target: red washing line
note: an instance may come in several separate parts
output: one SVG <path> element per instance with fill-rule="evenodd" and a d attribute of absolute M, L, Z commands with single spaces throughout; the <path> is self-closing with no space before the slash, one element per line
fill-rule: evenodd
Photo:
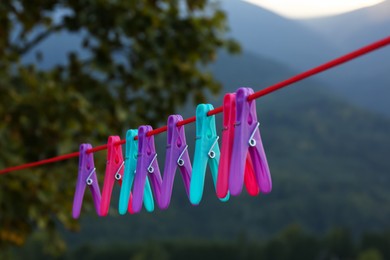
<path fill-rule="evenodd" d="M 254 93 L 247 98 L 250 100 L 256 99 L 266 95 L 297 82 L 347 62 L 390 44 L 390 36 L 387 37 L 364 47 L 325 63 L 319 66 L 294 76 L 288 79 Z M 38 166 L 68 159 L 79 156 L 79 151 L 51 158 L 29 163 L 0 170 L 0 175 L 15 171 Z M 148 136 L 156 135 L 161 133 L 167 131 L 167 125 L 148 132 Z M 177 126 L 180 126 L 195 122 L 196 117 L 192 117 L 179 122 Z M 107 149 L 107 145 L 101 145 L 86 151 L 91 153 Z M 214 115 L 222 112 L 223 110 L 222 105 L 208 112 L 208 116 Z M 121 140 L 118 145 L 126 144 L 126 140 Z"/>

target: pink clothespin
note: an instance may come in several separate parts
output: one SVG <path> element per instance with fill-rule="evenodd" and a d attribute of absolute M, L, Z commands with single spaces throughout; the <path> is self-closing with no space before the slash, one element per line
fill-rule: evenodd
<path fill-rule="evenodd" d="M 124 168 L 124 163 L 121 145 L 117 144 L 121 141 L 119 136 L 111 136 L 108 138 L 107 149 L 107 162 L 103 188 L 101 201 L 100 208 L 100 215 L 105 217 L 108 213 L 110 204 L 111 196 L 115 180 L 121 185 L 123 176 Z"/>
<path fill-rule="evenodd" d="M 72 213 L 73 218 L 77 219 L 79 217 L 83 200 L 84 195 L 86 186 L 88 186 L 91 191 L 95 208 L 98 215 L 100 215 L 100 206 L 101 196 L 98 182 L 96 174 L 96 169 L 94 163 L 93 153 L 87 154 L 87 150 L 92 148 L 91 144 L 81 144 L 80 146 L 78 175 L 75 192 Z"/>
<path fill-rule="evenodd" d="M 224 198 L 228 193 L 229 180 L 230 170 L 230 164 L 233 158 L 232 153 L 234 139 L 234 135 L 235 129 L 234 125 L 236 121 L 236 93 L 228 93 L 224 95 L 223 106 L 223 119 L 222 140 L 221 153 L 218 171 L 217 188 L 217 194 L 218 198 Z M 244 172 L 245 184 L 248 192 L 251 196 L 255 196 L 259 194 L 259 187 L 257 183 L 249 153 L 246 158 L 245 173 Z"/>
<path fill-rule="evenodd" d="M 236 93 L 236 118 L 232 159 L 230 167 L 229 190 L 233 195 L 239 195 L 241 192 L 243 184 L 246 159 L 248 152 L 251 158 L 257 182 L 262 193 L 269 193 L 272 189 L 272 183 L 268 164 L 262 143 L 259 127 L 260 124 L 257 119 L 256 106 L 255 100 L 248 101 L 249 96 L 254 93 L 252 89 L 248 88 L 240 88 Z"/>

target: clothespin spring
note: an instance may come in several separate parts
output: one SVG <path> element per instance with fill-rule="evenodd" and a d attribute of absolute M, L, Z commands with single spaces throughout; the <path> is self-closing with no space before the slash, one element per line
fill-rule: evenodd
<path fill-rule="evenodd" d="M 115 179 L 118 180 L 120 180 L 122 177 L 119 173 L 122 167 L 124 166 L 125 162 L 124 160 L 118 169 L 115 175 Z"/>
<path fill-rule="evenodd" d="M 213 159 L 214 157 L 215 159 L 215 152 L 213 150 L 214 147 L 217 143 L 219 139 L 219 136 L 217 136 L 217 137 L 210 149 L 208 153 L 209 157 Z"/>
<path fill-rule="evenodd" d="M 155 161 L 157 157 L 157 153 L 156 153 L 152 160 L 147 169 L 149 173 L 153 173 L 154 172 L 154 168 L 152 166 L 153 162 Z"/>
<path fill-rule="evenodd" d="M 89 186 L 93 184 L 93 179 L 92 181 L 91 177 L 96 170 L 96 168 L 93 168 L 88 176 L 86 180 L 87 185 L 89 185 Z"/>
<path fill-rule="evenodd" d="M 188 145 L 185 146 L 185 147 L 178 158 L 177 163 L 179 166 L 183 166 L 184 164 L 184 159 L 183 161 L 182 157 L 187 149 L 188 147 Z"/>
<path fill-rule="evenodd" d="M 257 146 L 256 145 L 256 140 L 253 138 L 256 132 L 256 131 L 258 128 L 260 124 L 261 123 L 257 122 L 256 126 L 253 131 L 250 137 L 249 142 L 248 142 L 251 147 Z"/>

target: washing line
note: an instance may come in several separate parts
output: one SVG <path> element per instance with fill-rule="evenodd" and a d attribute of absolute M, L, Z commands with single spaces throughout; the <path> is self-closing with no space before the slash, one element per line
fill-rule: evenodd
<path fill-rule="evenodd" d="M 361 48 L 329 61 L 318 66 L 296 75 L 290 78 L 265 88 L 254 93 L 248 97 L 248 100 L 254 100 L 291 85 L 295 83 L 335 67 L 377 50 L 390 44 L 390 36 L 387 37 L 372 43 Z M 16 171 L 48 164 L 73 158 L 79 156 L 79 152 L 74 152 L 72 153 L 66 154 L 50 158 L 11 167 L 0 170 L 0 175 Z M 147 136 L 156 135 L 167 131 L 167 126 L 163 126 L 147 133 Z M 187 125 L 196 121 L 196 117 L 194 116 L 177 123 L 177 126 Z M 207 116 L 211 116 L 223 112 L 223 107 L 221 106 L 207 112 Z M 106 145 L 101 145 L 88 150 L 87 153 L 92 153 L 108 149 Z M 116 143 L 116 145 L 122 145 L 126 143 L 126 140 L 121 140 Z M 138 139 L 137 135 L 134 139 Z"/>

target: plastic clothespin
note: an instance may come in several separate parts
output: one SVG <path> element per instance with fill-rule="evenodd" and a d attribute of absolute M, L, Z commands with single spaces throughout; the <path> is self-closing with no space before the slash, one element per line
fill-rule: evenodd
<path fill-rule="evenodd" d="M 124 163 L 121 144 L 119 144 L 120 140 L 120 136 L 111 136 L 108 138 L 107 149 L 107 162 L 103 188 L 100 209 L 101 216 L 106 216 L 108 213 L 110 204 L 111 196 L 115 180 L 121 185 L 123 176 L 124 168 Z"/>
<path fill-rule="evenodd" d="M 171 115 L 168 117 L 167 128 L 167 140 L 166 159 L 165 163 L 163 179 L 161 188 L 161 192 L 159 200 L 159 208 L 165 209 L 169 206 L 171 198 L 175 174 L 178 167 L 180 171 L 183 179 L 186 192 L 188 197 L 190 196 L 190 185 L 192 169 L 191 163 L 188 152 L 188 146 L 186 142 L 185 131 L 184 126 L 177 126 L 178 122 L 183 120 L 182 115 Z"/>
<path fill-rule="evenodd" d="M 214 108 L 211 104 L 199 104 L 196 109 L 196 137 L 192 176 L 190 187 L 190 199 L 191 203 L 196 205 L 200 203 L 203 194 L 205 177 L 207 164 L 209 164 L 215 188 L 216 189 L 218 171 L 218 167 L 220 156 L 220 152 L 218 142 L 219 137 L 216 132 L 215 116 L 207 116 L 208 112 Z M 230 198 L 229 193 L 226 197 L 219 200 L 226 201 Z"/>
<path fill-rule="evenodd" d="M 97 214 L 100 215 L 100 205 L 101 197 L 100 190 L 96 173 L 96 169 L 94 163 L 93 153 L 88 154 L 86 150 L 92 149 L 91 144 L 81 144 L 79 152 L 79 164 L 78 175 L 73 205 L 72 212 L 72 216 L 76 219 L 79 217 L 83 200 L 84 195 L 86 186 L 88 186 L 91 191 L 94 204 Z"/>
<path fill-rule="evenodd" d="M 230 164 L 229 190 L 232 195 L 239 195 L 242 190 L 245 167 L 245 163 L 248 152 L 251 158 L 257 182 L 262 193 L 269 193 L 272 189 L 272 184 L 271 177 L 261 138 L 259 127 L 260 124 L 257 119 L 256 106 L 255 100 L 248 101 L 248 96 L 255 92 L 250 88 L 239 88 L 236 93 L 236 118 L 234 140 L 233 148 L 231 166 Z"/>
<path fill-rule="evenodd" d="M 217 191 L 217 196 L 220 198 L 224 198 L 228 193 L 229 180 L 230 170 L 230 165 L 232 158 L 232 153 L 234 138 L 234 125 L 236 121 L 236 93 L 228 93 L 224 95 L 223 106 L 223 120 L 222 139 L 221 152 L 219 166 L 218 170 Z M 255 196 L 259 194 L 259 189 L 249 154 L 248 154 L 246 158 L 245 175 L 244 174 L 245 185 L 249 194 Z"/>
<path fill-rule="evenodd" d="M 154 136 L 147 136 L 147 132 L 152 131 L 152 126 L 146 125 L 148 126 L 140 126 L 138 130 L 138 157 L 137 161 L 136 174 L 134 182 L 132 208 L 134 212 L 138 212 L 141 210 L 146 180 L 147 176 L 150 178 L 151 183 L 154 194 L 157 201 L 159 201 L 160 193 L 161 195 L 160 189 L 162 181 L 157 159 L 157 154 L 155 150 L 154 140 Z"/>
<path fill-rule="evenodd" d="M 133 213 L 132 206 L 132 195 L 130 191 L 133 184 L 134 179 L 136 172 L 137 159 L 138 149 L 138 140 L 133 139 L 138 135 L 138 130 L 134 129 L 127 130 L 126 139 L 125 164 L 125 166 L 119 202 L 119 214 L 124 215 L 127 210 L 131 213 Z M 148 212 L 152 212 L 154 209 L 154 201 L 153 196 L 150 185 L 147 178 L 144 193 L 144 206 Z"/>

